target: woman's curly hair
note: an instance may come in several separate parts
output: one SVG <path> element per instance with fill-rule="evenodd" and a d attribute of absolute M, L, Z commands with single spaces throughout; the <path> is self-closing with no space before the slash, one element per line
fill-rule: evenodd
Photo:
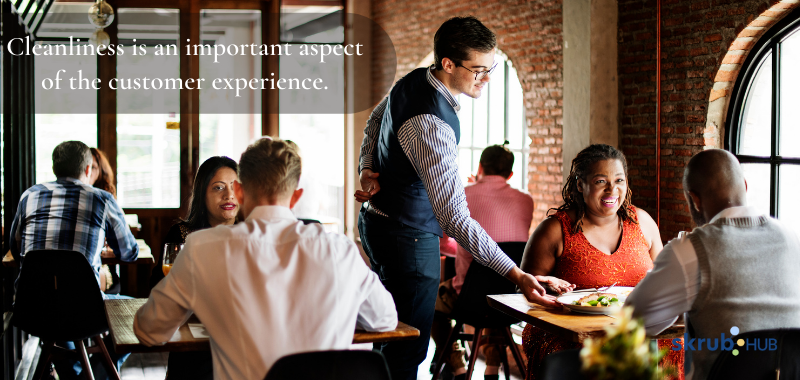
<path fill-rule="evenodd" d="M 594 164 L 600 161 L 610 159 L 616 159 L 620 161 L 624 169 L 625 175 L 627 178 L 627 164 L 626 159 L 623 153 L 610 145 L 602 144 L 593 144 L 581 150 L 572 161 L 570 173 L 562 190 L 563 204 L 557 208 L 553 208 L 549 210 L 561 211 L 573 210 L 577 213 L 571 229 L 574 234 L 582 230 L 583 217 L 585 216 L 586 208 L 582 193 L 578 191 L 578 180 L 586 180 L 586 177 Z M 637 223 L 631 205 L 632 191 L 628 185 L 624 201 L 617 212 L 620 219 L 620 224 L 629 220 Z"/>

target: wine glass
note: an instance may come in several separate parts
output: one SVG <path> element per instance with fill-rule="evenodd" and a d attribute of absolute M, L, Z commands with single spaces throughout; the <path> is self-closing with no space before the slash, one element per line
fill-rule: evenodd
<path fill-rule="evenodd" d="M 183 247 L 183 244 L 173 243 L 166 243 L 164 247 L 163 258 L 162 270 L 165 276 L 169 274 L 170 270 L 176 259 L 178 254 Z"/>

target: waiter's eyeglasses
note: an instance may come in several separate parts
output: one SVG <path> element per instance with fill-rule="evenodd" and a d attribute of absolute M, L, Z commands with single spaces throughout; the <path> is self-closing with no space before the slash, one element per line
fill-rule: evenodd
<path fill-rule="evenodd" d="M 474 71 L 460 64 L 457 65 L 457 67 L 461 67 L 475 74 L 475 80 L 481 80 L 486 76 L 492 73 L 498 64 L 499 63 L 495 63 L 489 70 L 485 71 Z"/>

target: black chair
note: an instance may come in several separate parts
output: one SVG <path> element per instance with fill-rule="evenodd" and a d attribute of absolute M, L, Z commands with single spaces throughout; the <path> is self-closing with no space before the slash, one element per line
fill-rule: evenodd
<path fill-rule="evenodd" d="M 267 373 L 265 380 L 349 380 L 353 379 L 366 380 L 392 380 L 384 357 L 381 353 L 374 351 L 344 350 L 342 351 L 321 351 L 300 353 L 284 356 L 277 361 Z"/>
<path fill-rule="evenodd" d="M 487 295 L 516 293 L 516 285 L 491 269 L 474 261 L 470 266 L 452 312 L 448 317 L 454 319 L 456 323 L 444 348 L 440 350 L 434 369 L 433 380 L 437 380 L 444 366 L 444 358 L 449 357 L 452 351 L 452 347 L 456 340 L 473 340 L 466 376 L 467 380 L 471 379 L 480 345 L 493 344 L 510 347 L 515 360 L 522 372 L 526 373 L 525 366 L 520 352 L 511 335 L 510 325 L 520 321 L 489 306 L 487 300 Z M 526 242 L 506 242 L 497 244 L 518 266 L 521 261 Z M 506 380 L 510 379 L 508 360 L 502 349 L 501 357 L 503 363 Z M 503 332 L 501 336 L 481 336 L 486 329 L 499 330 Z M 465 334 L 461 330 L 465 324 L 475 327 L 475 334 Z"/>
<path fill-rule="evenodd" d="M 734 356 L 731 351 L 722 351 L 716 360 L 709 374 L 708 380 L 731 379 L 747 379 L 751 380 L 770 379 L 800 379 L 800 329 L 786 329 L 762 330 L 739 334 L 733 338 L 734 343 L 743 338 L 746 342 L 760 344 L 765 350 L 761 351 L 757 345 L 755 349 L 744 347 L 734 346 L 738 351 L 738 355 Z M 776 345 L 776 350 L 769 350 L 768 339 L 775 339 Z"/>
<path fill-rule="evenodd" d="M 56 355 L 71 357 L 79 360 L 88 379 L 94 380 L 88 357 L 88 353 L 101 353 L 107 366 L 108 372 L 114 379 L 120 378 L 100 335 L 109 329 L 105 315 L 103 298 L 93 270 L 87 260 L 81 253 L 72 251 L 45 250 L 28 252 L 22 261 L 13 310 L 12 324 L 32 335 L 39 337 L 43 343 L 41 355 L 34 374 L 34 380 L 41 379 L 45 368 L 49 368 L 52 357 Z M 76 350 L 69 350 L 55 345 L 56 341 L 75 341 Z M 97 345 L 87 348 L 82 341 L 91 337 Z"/>
<path fill-rule="evenodd" d="M 582 364 L 579 354 L 581 349 L 571 349 L 553 353 L 546 356 L 543 362 L 542 369 L 537 378 L 543 380 L 589 380 L 581 371 Z"/>

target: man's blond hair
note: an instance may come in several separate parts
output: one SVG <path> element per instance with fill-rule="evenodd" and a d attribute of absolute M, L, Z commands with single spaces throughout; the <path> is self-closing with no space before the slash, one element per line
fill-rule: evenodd
<path fill-rule="evenodd" d="M 257 198 L 264 197 L 272 202 L 276 201 L 290 195 L 297 188 L 301 172 L 301 159 L 297 145 L 291 141 L 278 139 L 262 138 L 249 146 L 241 156 L 238 169 L 239 180 L 246 192 Z"/>

